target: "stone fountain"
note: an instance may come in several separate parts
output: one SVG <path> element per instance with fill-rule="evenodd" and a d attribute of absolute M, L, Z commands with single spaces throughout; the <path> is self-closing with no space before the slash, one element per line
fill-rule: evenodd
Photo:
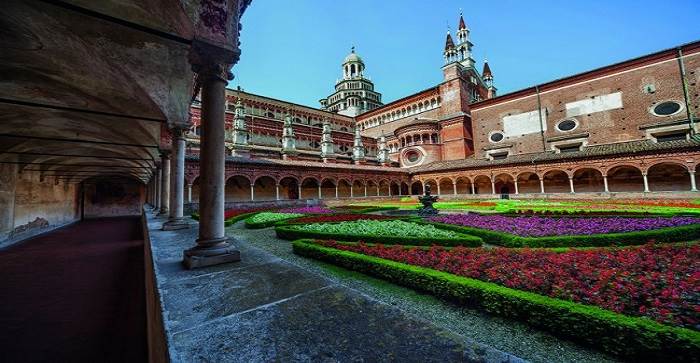
<path fill-rule="evenodd" d="M 431 193 L 430 185 L 426 185 L 424 195 L 419 197 L 419 200 L 423 206 L 418 210 L 418 214 L 422 216 L 430 216 L 438 214 L 438 210 L 433 207 L 433 203 L 437 202 L 438 196 L 432 196 Z"/>

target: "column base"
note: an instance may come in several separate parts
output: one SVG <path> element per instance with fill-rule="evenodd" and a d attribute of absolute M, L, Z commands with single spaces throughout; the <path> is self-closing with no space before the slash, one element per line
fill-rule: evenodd
<path fill-rule="evenodd" d="M 207 241 L 204 245 L 206 246 L 196 246 L 183 252 L 183 263 L 187 269 L 193 269 L 233 262 L 238 262 L 241 260 L 240 251 L 236 250 L 226 242 L 226 238 L 222 238 L 214 241 Z M 198 244 L 203 243 L 198 240 Z"/>
<path fill-rule="evenodd" d="M 190 228 L 191 224 L 187 221 L 183 219 L 173 219 L 166 221 L 162 226 L 162 230 L 166 231 L 171 230 L 175 230 L 186 229 Z"/>

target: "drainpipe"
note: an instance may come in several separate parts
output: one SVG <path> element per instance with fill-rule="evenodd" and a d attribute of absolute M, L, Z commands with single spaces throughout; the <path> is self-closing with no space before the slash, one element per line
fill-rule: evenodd
<path fill-rule="evenodd" d="M 693 112 L 691 110 L 691 105 L 688 92 L 688 87 L 686 79 L 685 66 L 684 66 L 682 50 L 680 46 L 677 49 L 677 56 L 679 68 L 680 75 L 683 88 L 684 98 L 686 110 L 687 117 L 689 121 L 689 131 L 691 138 L 695 136 Z"/>
<path fill-rule="evenodd" d="M 546 147 L 545 134 L 543 120 L 541 106 L 541 101 L 539 88 L 536 84 L 535 89 L 537 97 L 538 114 L 540 125 L 541 131 L 541 135 L 543 148 L 543 152 L 547 152 Z"/>

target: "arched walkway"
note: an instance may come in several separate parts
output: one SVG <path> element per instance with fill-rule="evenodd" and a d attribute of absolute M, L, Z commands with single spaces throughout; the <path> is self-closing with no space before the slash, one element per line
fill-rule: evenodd
<path fill-rule="evenodd" d="M 296 179 L 292 177 L 285 177 L 280 180 L 279 184 L 280 194 L 280 200 L 294 200 L 299 199 L 299 188 L 298 183 Z"/>
<path fill-rule="evenodd" d="M 400 193 L 400 185 L 393 181 L 390 184 L 391 195 L 394 196 L 399 195 Z"/>
<path fill-rule="evenodd" d="M 405 196 L 409 195 L 409 187 L 407 183 L 403 182 L 402 181 L 400 185 L 401 189 L 401 195 Z"/>
<path fill-rule="evenodd" d="M 225 191 L 225 202 L 232 202 L 251 201 L 251 187 L 250 189 L 251 182 L 247 177 L 239 175 L 230 177 L 226 180 Z"/>
<path fill-rule="evenodd" d="M 381 180 L 379 184 L 379 196 L 389 196 L 390 194 L 390 185 L 388 181 L 384 180 Z"/>
<path fill-rule="evenodd" d="M 321 184 L 321 199 L 332 199 L 336 198 L 336 186 L 335 181 L 334 181 L 330 179 L 324 179 Z"/>
<path fill-rule="evenodd" d="M 518 191 L 520 194 L 525 193 L 541 193 L 541 189 L 540 182 L 538 175 L 532 172 L 522 172 L 517 177 L 518 187 Z"/>
<path fill-rule="evenodd" d="M 376 182 L 375 182 L 371 180 L 369 181 L 367 181 L 367 196 L 378 196 L 379 194 L 378 188 Z"/>
<path fill-rule="evenodd" d="M 267 201 L 276 200 L 276 180 L 269 176 L 263 176 L 258 178 L 257 178 L 254 184 L 254 201 Z"/>
<path fill-rule="evenodd" d="M 477 194 L 492 194 L 492 187 L 490 178 L 487 176 L 481 175 L 477 176 L 474 180 L 475 192 Z"/>
<path fill-rule="evenodd" d="M 471 184 L 467 178 L 465 177 L 457 177 L 456 182 L 457 194 L 471 194 Z"/>
<path fill-rule="evenodd" d="M 607 177 L 609 189 L 610 192 L 640 192 L 644 191 L 644 186 L 643 177 L 641 171 L 635 167 L 623 165 L 622 166 L 618 166 L 611 169 L 607 172 Z"/>
<path fill-rule="evenodd" d="M 545 193 L 570 193 L 571 191 L 568 175 L 564 171 L 560 170 L 550 170 L 543 175 L 544 187 Z"/>
<path fill-rule="evenodd" d="M 431 194 L 434 195 L 438 194 L 438 192 L 437 183 L 433 180 L 429 180 L 425 181 L 425 187 L 429 186 L 431 190 Z"/>
<path fill-rule="evenodd" d="M 690 175 L 686 167 L 675 163 L 661 163 L 652 166 L 648 169 L 647 176 L 650 191 L 690 191 L 691 189 Z"/>
<path fill-rule="evenodd" d="M 359 180 L 355 180 L 353 183 L 352 188 L 353 196 L 356 197 L 364 197 L 365 195 L 365 188 L 363 183 Z"/>
<path fill-rule="evenodd" d="M 338 181 L 338 197 L 341 198 L 350 198 L 351 196 L 351 191 L 352 187 L 350 183 L 346 180 L 342 179 Z"/>
<path fill-rule="evenodd" d="M 440 195 L 454 195 L 454 187 L 451 179 L 447 178 L 441 178 L 439 184 L 439 189 Z M 437 195 L 437 191 L 435 191 L 436 193 Z"/>
<path fill-rule="evenodd" d="M 319 195 L 318 190 L 319 185 L 318 181 L 314 178 L 309 177 L 303 180 L 301 186 L 301 199 L 319 199 Z"/>
<path fill-rule="evenodd" d="M 495 183 L 495 190 L 497 194 L 511 194 L 515 193 L 515 189 L 514 180 L 512 176 L 506 173 L 497 175 L 494 179 Z"/>
<path fill-rule="evenodd" d="M 604 192 L 605 190 L 603 177 L 601 172 L 598 170 L 590 168 L 583 168 L 575 171 L 573 177 L 574 189 L 576 193 L 591 192 Z"/>
<path fill-rule="evenodd" d="M 411 183 L 410 190 L 410 195 L 422 195 L 423 193 L 423 186 L 421 182 L 422 181 L 415 181 Z"/>

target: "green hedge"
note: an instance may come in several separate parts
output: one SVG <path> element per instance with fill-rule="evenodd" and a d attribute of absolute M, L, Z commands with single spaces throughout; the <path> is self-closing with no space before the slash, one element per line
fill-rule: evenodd
<path fill-rule="evenodd" d="M 249 229 L 259 229 L 271 227 L 276 225 L 281 222 L 285 221 L 287 219 L 279 220 L 275 220 L 259 223 L 253 223 L 247 218 L 246 217 L 245 223 L 245 227 Z M 290 217 L 289 219 L 296 218 L 300 218 L 298 217 Z"/>
<path fill-rule="evenodd" d="M 481 237 L 485 243 L 508 247 L 595 247 L 641 245 L 652 240 L 659 243 L 690 241 L 700 238 L 700 224 L 689 225 L 642 231 L 618 233 L 583 235 L 573 235 L 538 237 L 523 237 L 507 233 L 478 228 L 441 223 L 430 223 L 441 228 Z"/>
<path fill-rule="evenodd" d="M 363 241 L 390 245 L 394 244 L 418 246 L 428 246 L 432 245 L 451 246 L 480 247 L 482 244 L 482 239 L 478 237 L 469 235 L 464 235 L 458 238 L 423 238 L 387 236 L 351 235 L 347 234 L 325 233 L 321 232 L 305 231 L 294 228 L 294 225 L 279 225 L 274 228 L 278 238 L 289 240 L 294 240 L 302 238 L 309 238 L 331 240 L 358 241 Z"/>
<path fill-rule="evenodd" d="M 224 223 L 226 227 L 230 226 L 239 221 L 243 219 L 245 219 L 259 212 L 252 212 L 250 213 L 245 213 L 228 219 L 224 221 Z M 191 218 L 194 220 L 199 221 L 199 214 L 197 213 L 192 213 Z"/>
<path fill-rule="evenodd" d="M 539 328 L 626 359 L 640 361 L 696 361 L 700 355 L 700 332 L 678 327 L 663 325 L 647 318 L 626 316 L 596 307 L 557 299 L 456 275 L 346 251 L 342 251 L 317 245 L 309 240 L 298 240 L 293 243 L 294 253 L 365 273 L 411 288 L 465 305 L 483 310 L 491 314 L 522 321 Z"/>

